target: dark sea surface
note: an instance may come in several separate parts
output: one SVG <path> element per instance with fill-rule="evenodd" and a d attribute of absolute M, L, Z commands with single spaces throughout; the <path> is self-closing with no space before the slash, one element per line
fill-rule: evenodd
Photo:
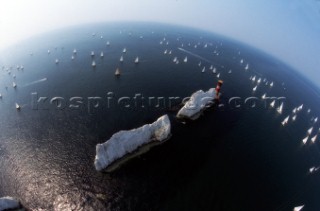
<path fill-rule="evenodd" d="M 318 171 L 310 173 L 309 169 L 320 165 L 319 139 L 313 144 L 309 139 L 319 132 L 319 122 L 315 123 L 314 118 L 320 116 L 320 98 L 319 89 L 292 68 L 278 60 L 254 48 L 212 33 L 170 25 L 143 23 L 108 23 L 82 26 L 55 31 L 26 40 L 0 53 L 0 92 L 3 96 L 0 100 L 0 197 L 9 195 L 18 198 L 25 207 L 31 210 L 242 210 L 293 210 L 294 206 L 305 205 L 304 210 L 320 210 L 320 179 Z M 168 114 L 172 124 L 172 137 L 169 141 L 130 161 L 112 174 L 97 172 L 94 167 L 95 149 L 96 144 L 106 142 L 116 131 L 136 128 L 154 121 L 163 114 Z M 176 120 L 176 110 L 171 108 L 179 104 L 180 100 L 200 89 L 205 90 L 216 86 L 218 79 L 223 79 L 221 105 L 207 110 L 198 120 L 184 123 Z M 272 100 L 266 102 L 260 99 L 264 93 L 273 97 L 285 97 L 282 115 L 268 105 Z M 296 121 L 292 121 L 292 110 L 302 104 L 304 108 L 297 115 Z M 256 108 L 244 103 L 246 98 L 257 96 Z M 256 91 L 251 90 L 258 84 L 248 79 L 254 76 L 262 79 Z M 307 129 L 314 128 L 306 145 L 301 142 L 307 135 Z M 115 68 L 121 68 L 121 77 L 114 77 Z M 288 114 L 291 118 L 285 127 L 281 123 Z M 220 78 L 209 69 L 211 64 L 216 68 Z M 237 106 L 228 100 L 238 96 Z M 16 111 L 15 102 L 21 106 L 21 111 Z M 139 65 L 133 62 L 137 55 L 140 60 Z M 125 58 L 123 63 L 118 62 L 121 55 Z M 173 62 L 174 56 L 179 60 L 179 65 Z M 73 49 L 78 49 L 72 61 Z M 92 60 L 96 61 L 96 67 L 91 67 Z M 178 97 L 170 104 L 170 97 Z M 17 83 L 17 88 L 12 88 L 12 82 Z M 95 51 L 95 57 L 90 56 L 91 51 Z M 153 98 L 160 99 L 159 106 Z M 165 49 L 173 54 L 164 54 Z M 274 86 L 265 85 L 274 81 Z M 105 57 L 99 57 L 102 50 Z M 59 59 L 59 63 L 55 65 L 55 59 Z M 16 69 L 23 64 L 24 69 Z M 189 61 L 183 62 L 186 55 Z M 250 69 L 245 70 L 246 63 Z"/>

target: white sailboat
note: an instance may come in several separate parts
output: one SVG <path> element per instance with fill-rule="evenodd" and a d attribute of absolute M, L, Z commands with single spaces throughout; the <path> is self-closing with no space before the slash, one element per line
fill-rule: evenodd
<path fill-rule="evenodd" d="M 91 56 L 93 57 L 95 55 L 94 51 L 91 51 Z"/>
<path fill-rule="evenodd" d="M 107 46 L 110 46 L 110 42 L 108 40 L 106 43 Z"/>
<path fill-rule="evenodd" d="M 297 115 L 294 115 L 292 118 L 293 121 L 295 121 L 297 117 Z"/>
<path fill-rule="evenodd" d="M 311 140 L 314 144 L 317 138 L 317 135 L 315 135 L 315 136 L 311 138 Z"/>
<path fill-rule="evenodd" d="M 265 99 L 266 97 L 266 93 L 262 95 L 262 99 Z"/>
<path fill-rule="evenodd" d="M 0 99 L 2 99 L 2 94 L 0 92 Z"/>
<path fill-rule="evenodd" d="M 75 48 L 73 51 L 73 54 L 76 54 L 77 52 L 77 50 Z"/>
<path fill-rule="evenodd" d="M 50 50 L 48 50 L 47 53 L 50 54 Z"/>
<path fill-rule="evenodd" d="M 92 61 L 92 67 L 95 67 L 96 65 L 95 61 Z"/>
<path fill-rule="evenodd" d="M 120 76 L 121 73 L 119 68 L 117 68 L 115 72 L 115 76 Z"/>
<path fill-rule="evenodd" d="M 228 73 L 231 74 L 232 72 L 232 70 L 229 70 Z"/>
<path fill-rule="evenodd" d="M 21 106 L 17 103 L 15 103 L 15 106 L 17 110 L 20 110 L 21 108 Z"/>
<path fill-rule="evenodd" d="M 306 137 L 302 140 L 303 144 L 306 144 L 308 140 L 309 136 Z"/>
<path fill-rule="evenodd" d="M 253 89 L 253 91 L 256 91 L 257 87 L 256 85 Z"/>
<path fill-rule="evenodd" d="M 16 88 L 17 86 L 15 82 L 12 83 L 13 88 Z"/>
<path fill-rule="evenodd" d="M 261 78 L 260 77 L 257 81 L 257 83 L 260 83 L 261 82 Z"/>
<path fill-rule="evenodd" d="M 123 56 L 121 56 L 119 60 L 121 62 L 125 61 L 124 60 Z"/>
<path fill-rule="evenodd" d="M 270 105 L 272 107 L 276 106 L 275 105 L 275 100 L 273 100 Z"/>
<path fill-rule="evenodd" d="M 295 207 L 294 207 L 293 211 L 301 211 L 303 209 L 304 205 L 299 206 Z"/>
<path fill-rule="evenodd" d="M 201 66 L 201 60 L 198 64 L 198 66 Z"/>
<path fill-rule="evenodd" d="M 174 57 L 173 62 L 176 63 L 177 59 L 177 57 Z"/>
<path fill-rule="evenodd" d="M 218 79 L 220 77 L 220 73 L 218 73 L 217 76 Z"/>
<path fill-rule="evenodd" d="M 125 52 L 127 51 L 125 47 L 122 52 L 125 53 L 127 53 Z"/>
<path fill-rule="evenodd" d="M 246 63 L 245 70 L 248 70 L 249 68 L 249 64 L 247 64 Z"/>
<path fill-rule="evenodd" d="M 311 109 L 309 109 L 308 108 L 307 113 L 310 113 L 311 111 Z"/>
<path fill-rule="evenodd" d="M 280 123 L 284 126 L 288 123 L 290 116 L 288 116 Z"/>
<path fill-rule="evenodd" d="M 205 67 L 203 67 L 202 72 L 203 74 L 205 71 Z"/>
<path fill-rule="evenodd" d="M 105 56 L 104 55 L 103 51 L 101 51 L 100 56 L 101 58 Z"/>
<path fill-rule="evenodd" d="M 314 120 L 314 124 L 315 123 L 318 121 L 318 117 L 317 116 Z"/>
<path fill-rule="evenodd" d="M 241 58 L 240 63 L 243 64 L 243 59 L 242 60 Z"/>
<path fill-rule="evenodd" d="M 134 62 L 136 64 L 140 63 L 139 62 L 139 58 L 137 56 Z"/>
<path fill-rule="evenodd" d="M 252 79 L 252 81 L 255 81 L 256 80 L 256 76 L 255 75 Z"/>
<path fill-rule="evenodd" d="M 57 60 L 56 58 L 55 63 L 58 64 L 59 62 L 58 58 Z"/>
<path fill-rule="evenodd" d="M 187 55 L 184 59 L 185 64 L 186 63 L 188 59 L 187 60 Z"/>
<path fill-rule="evenodd" d="M 216 68 L 215 68 L 211 71 L 214 73 L 216 73 Z"/>
<path fill-rule="evenodd" d="M 74 56 L 71 56 L 71 60 L 74 60 Z"/>
<path fill-rule="evenodd" d="M 295 108 L 291 111 L 294 113 L 296 113 L 297 112 L 297 108 Z"/>
<path fill-rule="evenodd" d="M 272 81 L 269 86 L 272 87 L 273 87 L 274 83 Z"/>
<path fill-rule="evenodd" d="M 212 70 L 213 70 L 213 65 L 210 65 L 209 69 Z"/>
<path fill-rule="evenodd" d="M 307 133 L 310 135 L 312 133 L 313 129 L 313 127 L 312 127 L 308 129 Z"/>
<path fill-rule="evenodd" d="M 282 113 L 283 107 L 283 103 L 281 103 L 281 104 L 277 109 L 277 111 L 280 115 Z"/>
<path fill-rule="evenodd" d="M 168 54 L 171 55 L 172 54 L 172 50 L 170 50 Z"/>
<path fill-rule="evenodd" d="M 164 54 L 167 54 L 167 50 L 166 51 L 165 49 Z"/>
<path fill-rule="evenodd" d="M 303 108 L 303 104 L 301 104 L 297 109 L 297 111 L 301 111 Z"/>

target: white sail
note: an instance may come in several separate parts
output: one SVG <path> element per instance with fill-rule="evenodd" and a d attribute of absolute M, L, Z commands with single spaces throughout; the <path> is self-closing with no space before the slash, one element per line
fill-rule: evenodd
<path fill-rule="evenodd" d="M 317 138 L 317 135 L 315 135 L 315 136 L 311 138 L 311 140 L 314 144 Z"/>
<path fill-rule="evenodd" d="M 252 81 L 255 81 L 256 80 L 256 76 L 255 75 L 252 79 Z"/>
<path fill-rule="evenodd" d="M 307 112 L 310 113 L 311 111 L 311 109 L 308 109 Z"/>
<path fill-rule="evenodd" d="M 95 67 L 96 65 L 95 61 L 92 61 L 92 67 Z"/>
<path fill-rule="evenodd" d="M 253 89 L 253 91 L 256 91 L 257 87 L 256 85 Z"/>
<path fill-rule="evenodd" d="M 293 121 L 295 121 L 297 117 L 297 115 L 294 115 L 292 118 Z"/>
<path fill-rule="evenodd" d="M 172 54 L 172 50 L 170 50 L 168 54 L 171 55 Z"/>
<path fill-rule="evenodd" d="M 47 53 L 50 54 L 50 50 L 48 50 Z"/>
<path fill-rule="evenodd" d="M 187 60 L 187 55 L 184 59 L 185 64 L 186 63 L 188 59 Z"/>
<path fill-rule="evenodd" d="M 280 115 L 282 113 L 283 107 L 283 103 L 281 103 L 281 104 L 277 109 L 277 111 Z"/>
<path fill-rule="evenodd" d="M 124 59 L 122 55 L 119 60 L 121 62 L 123 62 Z"/>
<path fill-rule="evenodd" d="M 220 77 L 220 73 L 218 73 L 217 76 L 218 79 Z"/>
<path fill-rule="evenodd" d="M 100 57 L 104 57 L 104 55 L 103 50 L 100 54 Z"/>
<path fill-rule="evenodd" d="M 249 64 L 246 64 L 245 70 L 248 70 L 249 68 Z"/>
<path fill-rule="evenodd" d="M 297 112 L 297 108 L 294 108 L 292 112 L 295 113 Z"/>
<path fill-rule="evenodd" d="M 120 71 L 120 69 L 118 67 L 115 72 L 115 75 L 118 76 L 121 74 Z"/>
<path fill-rule="evenodd" d="M 13 88 L 16 88 L 17 86 L 15 82 L 12 83 Z"/>
<path fill-rule="evenodd" d="M 205 67 L 203 67 L 202 72 L 203 74 L 205 71 Z"/>
<path fill-rule="evenodd" d="M 275 103 L 275 100 L 273 100 L 270 105 L 272 107 L 274 107 Z"/>
<path fill-rule="evenodd" d="M 108 40 L 106 43 L 107 46 L 110 46 L 110 42 Z"/>
<path fill-rule="evenodd" d="M 176 63 L 177 59 L 177 57 L 174 57 L 173 62 Z"/>
<path fill-rule="evenodd" d="M 125 47 L 122 52 L 125 53 L 127 53 L 125 52 L 127 51 Z"/>
<path fill-rule="evenodd" d="M 216 73 L 216 68 L 215 68 L 211 71 L 214 73 Z"/>
<path fill-rule="evenodd" d="M 134 63 L 138 64 L 136 63 L 139 63 L 139 58 L 137 56 L 134 62 Z"/>
<path fill-rule="evenodd" d="M 20 110 L 21 108 L 19 104 L 17 103 L 15 103 L 15 106 L 17 110 Z"/>
<path fill-rule="evenodd" d="M 243 59 L 241 59 L 240 61 L 241 65 L 243 63 Z"/>
<path fill-rule="evenodd" d="M 56 58 L 55 63 L 58 64 L 59 62 L 58 58 L 57 60 Z"/>
<path fill-rule="evenodd" d="M 211 70 L 213 70 L 213 65 L 212 65 L 208 68 Z"/>
<path fill-rule="evenodd" d="M 94 51 L 91 51 L 91 56 L 94 56 L 95 55 Z"/>
<path fill-rule="evenodd" d="M 287 116 L 282 122 L 282 124 L 283 126 L 287 124 L 289 120 L 289 117 L 291 116 Z"/>
<path fill-rule="evenodd" d="M 74 60 L 74 56 L 71 56 L 71 60 Z"/>
<path fill-rule="evenodd" d="M 232 72 L 232 70 L 229 70 L 228 73 L 231 74 Z"/>
<path fill-rule="evenodd" d="M 257 83 L 260 83 L 261 82 L 261 78 L 260 77 L 257 81 Z"/>
<path fill-rule="evenodd" d="M 312 132 L 313 131 L 313 127 L 309 128 L 307 132 L 308 132 L 309 136 Z"/>
<path fill-rule="evenodd" d="M 262 99 L 265 99 L 266 97 L 266 93 L 262 95 Z"/>
<path fill-rule="evenodd" d="M 77 50 L 75 48 L 73 51 L 73 54 L 76 54 L 77 52 Z"/>
<path fill-rule="evenodd" d="M 303 104 L 301 104 L 297 109 L 297 111 L 301 111 L 303 108 Z"/>
<path fill-rule="evenodd" d="M 166 51 L 165 49 L 164 54 L 167 54 L 167 50 Z"/>
<path fill-rule="evenodd" d="M 270 84 L 270 87 L 273 87 L 274 83 L 272 81 Z"/>
<path fill-rule="evenodd" d="M 303 144 L 306 144 L 309 137 L 308 135 L 307 137 L 306 137 L 302 140 Z"/>
<path fill-rule="evenodd" d="M 293 211 L 299 211 L 303 209 L 304 205 L 300 206 L 294 207 Z"/>
<path fill-rule="evenodd" d="M 201 60 L 198 64 L 198 66 L 201 66 Z"/>
<path fill-rule="evenodd" d="M 315 123 L 318 121 L 318 117 L 317 116 L 314 120 L 314 124 Z"/>

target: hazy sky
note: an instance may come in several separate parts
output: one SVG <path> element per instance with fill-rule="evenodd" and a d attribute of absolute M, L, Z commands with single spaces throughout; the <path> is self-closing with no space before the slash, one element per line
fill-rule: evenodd
<path fill-rule="evenodd" d="M 183 25 L 204 29 L 227 36 L 259 48 L 273 55 L 302 72 L 320 87 L 320 0 L 45 0 L 9 0 L 0 2 L 0 50 L 20 40 L 36 34 L 68 26 L 94 22 L 127 20 L 132 21 L 153 21 Z"/>

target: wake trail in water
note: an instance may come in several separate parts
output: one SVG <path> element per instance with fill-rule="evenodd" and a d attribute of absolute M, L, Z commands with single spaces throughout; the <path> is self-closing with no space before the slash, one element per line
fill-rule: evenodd
<path fill-rule="evenodd" d="M 37 80 L 24 85 L 23 87 L 25 87 L 39 83 L 46 81 L 47 81 L 47 78 L 43 78 L 38 80 Z"/>

